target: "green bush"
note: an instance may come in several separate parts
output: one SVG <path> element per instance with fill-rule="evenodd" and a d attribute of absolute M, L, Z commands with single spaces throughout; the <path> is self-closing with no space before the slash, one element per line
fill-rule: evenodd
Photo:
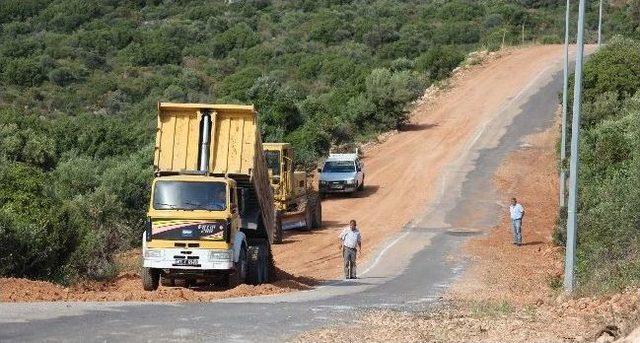
<path fill-rule="evenodd" d="M 39 61 L 32 58 L 18 58 L 10 60 L 4 67 L 3 78 L 7 84 L 22 86 L 37 86 L 45 79 L 44 71 Z"/>
<path fill-rule="evenodd" d="M 416 63 L 416 69 L 427 72 L 428 77 L 433 80 L 440 80 L 449 76 L 452 70 L 458 66 L 465 58 L 465 55 L 456 48 L 452 46 L 437 46 L 430 49 L 426 52 L 418 57 Z"/>
<path fill-rule="evenodd" d="M 586 103 L 595 101 L 595 98 L 607 92 L 615 92 L 620 100 L 635 94 L 640 87 L 640 77 L 629 77 L 632 75 L 640 75 L 640 44 L 636 41 L 619 37 L 616 37 L 607 44 L 607 49 L 603 49 L 596 52 L 590 57 L 590 63 L 585 64 L 583 82 L 584 92 L 583 96 Z"/>

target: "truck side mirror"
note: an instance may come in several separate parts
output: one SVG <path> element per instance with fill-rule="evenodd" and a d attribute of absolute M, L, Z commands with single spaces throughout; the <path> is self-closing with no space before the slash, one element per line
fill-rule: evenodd
<path fill-rule="evenodd" d="M 321 167 L 320 169 L 319 167 L 317 170 L 318 173 L 321 173 L 322 171 Z"/>

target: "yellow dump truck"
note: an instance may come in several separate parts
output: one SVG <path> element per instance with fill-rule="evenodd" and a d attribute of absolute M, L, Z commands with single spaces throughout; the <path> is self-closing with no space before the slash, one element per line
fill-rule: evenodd
<path fill-rule="evenodd" d="M 259 284 L 268 281 L 273 271 L 271 244 L 282 229 L 279 214 L 275 207 L 260 136 L 253 106 L 197 104 L 159 103 L 158 110 L 156 143 L 154 161 L 155 178 L 153 182 L 146 229 L 143 235 L 143 285 L 145 290 L 156 290 L 159 284 L 172 285 L 179 281 L 188 285 L 197 282 L 218 283 L 226 285 L 242 283 Z"/>
<path fill-rule="evenodd" d="M 283 230 L 300 228 L 304 228 L 308 230 L 321 227 L 322 219 L 322 214 L 321 203 L 318 192 L 314 190 L 311 184 L 311 179 L 305 171 L 295 171 L 294 161 L 293 148 L 289 143 L 263 143 L 265 157 L 274 194 L 275 205 L 277 209 L 281 214 Z M 280 243 L 282 239 L 282 234 L 276 234 L 275 241 Z"/>

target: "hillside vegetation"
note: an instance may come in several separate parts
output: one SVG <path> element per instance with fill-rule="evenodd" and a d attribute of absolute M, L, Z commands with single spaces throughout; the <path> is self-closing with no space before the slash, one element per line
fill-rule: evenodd
<path fill-rule="evenodd" d="M 0 274 L 72 282 L 82 277 L 105 279 L 117 273 L 111 254 L 139 244 L 148 196 L 157 101 L 222 102 L 252 103 L 257 106 L 265 141 L 291 141 L 297 150 L 299 163 L 310 164 L 335 144 L 362 140 L 384 130 L 401 126 L 407 119 L 407 105 L 421 95 L 426 86 L 445 78 L 464 58 L 467 52 L 482 48 L 497 50 L 504 39 L 507 45 L 518 44 L 524 23 L 526 41 L 559 42 L 562 35 L 562 8 L 554 1 L 340 1 L 336 0 L 266 1 L 209 1 L 28 0 L 0 2 L 0 250 Z M 632 4 L 618 10 L 619 22 L 638 15 Z M 594 6 L 589 7 L 590 35 L 595 24 Z M 631 23 L 617 29 L 637 33 Z"/>
<path fill-rule="evenodd" d="M 579 285 L 584 292 L 616 290 L 640 281 L 640 218 L 636 210 L 640 205 L 640 92 L 640 42 L 631 39 L 618 37 L 588 58 L 584 68 L 583 99 L 581 122 L 580 166 L 578 210 L 578 240 L 577 253 Z"/>

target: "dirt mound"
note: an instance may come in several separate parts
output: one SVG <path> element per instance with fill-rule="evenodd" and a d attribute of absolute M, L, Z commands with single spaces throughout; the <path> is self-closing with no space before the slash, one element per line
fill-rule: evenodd
<path fill-rule="evenodd" d="M 83 282 L 70 287 L 64 287 L 49 282 L 10 278 L 0 278 L 0 302 L 48 301 L 165 301 L 169 302 L 186 301 L 208 301 L 232 297 L 242 297 L 285 293 L 293 291 L 310 289 L 315 281 L 310 279 L 293 277 L 286 273 L 279 271 L 277 280 L 272 283 L 257 286 L 247 285 L 242 285 L 229 289 L 211 286 L 186 288 L 178 287 L 166 287 L 160 286 L 156 292 L 147 292 L 142 289 L 140 276 L 136 273 L 128 272 L 123 273 L 113 280 L 108 282 Z"/>

